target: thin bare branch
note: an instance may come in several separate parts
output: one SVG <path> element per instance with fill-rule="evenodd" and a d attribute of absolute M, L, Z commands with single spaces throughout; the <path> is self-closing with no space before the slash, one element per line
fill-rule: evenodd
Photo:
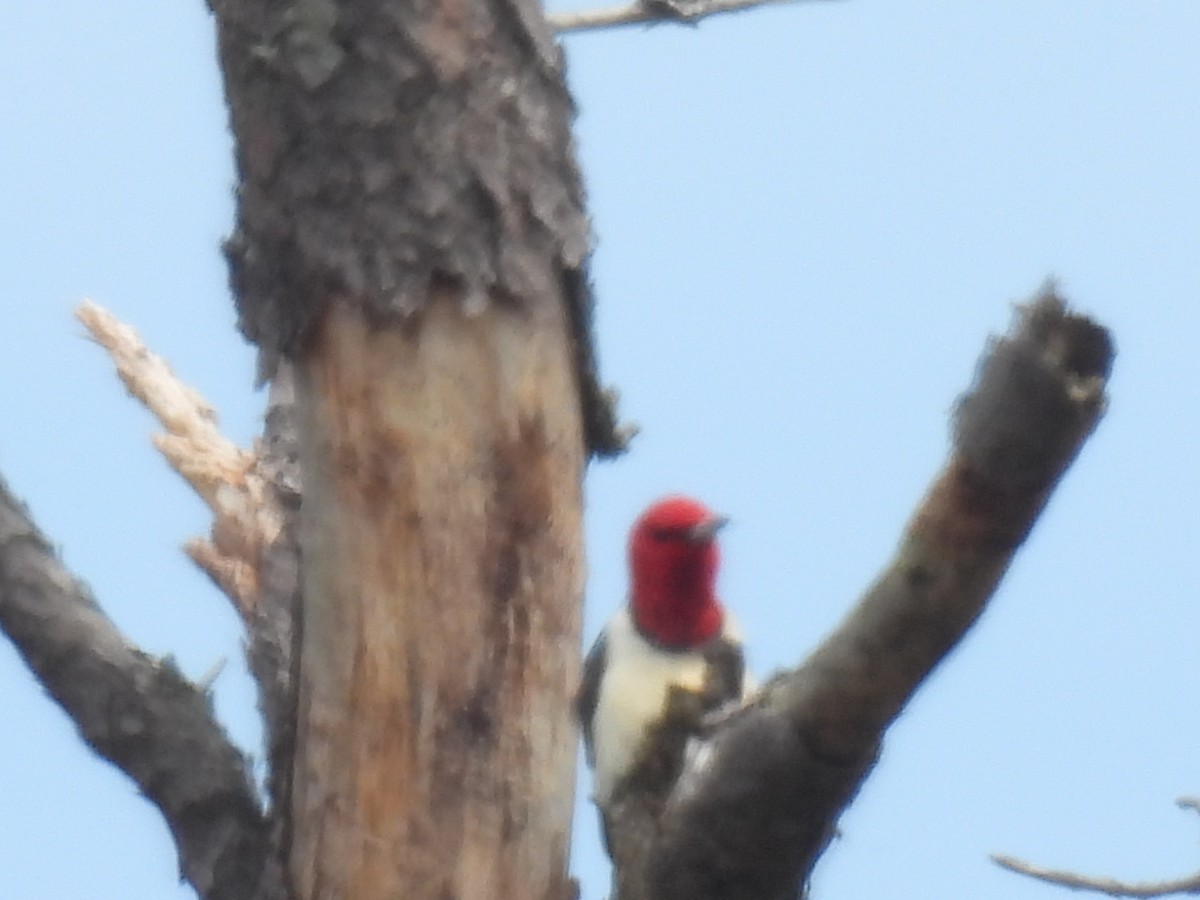
<path fill-rule="evenodd" d="M 283 896 L 272 891 L 268 830 L 243 757 L 216 722 L 206 692 L 186 680 L 170 661 L 152 658 L 129 643 L 96 604 L 86 587 L 65 570 L 21 503 L 14 498 L 0 478 L 0 624 L 40 682 L 76 724 L 86 744 L 133 779 L 164 816 L 177 844 L 183 876 L 205 900 L 249 900 Z"/>
<path fill-rule="evenodd" d="M 1174 895 L 1200 893 L 1200 871 L 1176 880 L 1134 883 L 1108 878 L 1088 876 L 1066 871 L 1043 868 L 1010 856 L 1002 855 L 991 855 L 992 861 L 1003 868 L 1043 881 L 1076 890 L 1088 890 L 1114 897 L 1153 898 Z"/>
<path fill-rule="evenodd" d="M 1077 890 L 1088 890 L 1116 897 L 1152 898 L 1180 894 L 1200 894 L 1200 871 L 1177 879 L 1154 882 L 1124 882 L 1116 879 L 1082 875 L 1067 871 L 1044 868 L 1008 855 L 994 854 L 990 857 L 994 863 L 1011 871 L 1044 881 Z M 1200 812 L 1200 797 L 1180 797 L 1175 804 L 1182 809 Z"/>
<path fill-rule="evenodd" d="M 694 25 L 703 19 L 720 14 L 736 12 L 760 6 L 793 1 L 789 0 L 640 0 L 624 6 L 551 14 L 547 18 L 554 31 L 560 34 L 640 24 L 652 25 L 668 23 Z"/>

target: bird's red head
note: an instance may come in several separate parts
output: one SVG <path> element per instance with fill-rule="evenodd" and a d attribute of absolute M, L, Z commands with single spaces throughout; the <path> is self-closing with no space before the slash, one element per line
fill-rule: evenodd
<path fill-rule="evenodd" d="M 641 633 L 654 642 L 672 649 L 694 648 L 717 636 L 723 627 L 723 610 L 716 596 L 715 585 L 719 556 L 715 535 L 726 520 L 695 500 L 680 496 L 671 496 L 654 503 L 641 515 L 632 528 L 629 543 L 631 578 L 630 606 L 635 625 Z"/>

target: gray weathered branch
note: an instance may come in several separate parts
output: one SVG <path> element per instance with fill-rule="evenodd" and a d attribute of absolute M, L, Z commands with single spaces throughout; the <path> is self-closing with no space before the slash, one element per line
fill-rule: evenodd
<path fill-rule="evenodd" d="M 169 660 L 154 659 L 131 645 L 99 608 L 84 585 L 63 568 L 52 547 L 0 479 L 0 624 L 37 678 L 70 717 L 89 746 L 128 775 L 164 815 L 179 850 L 182 875 L 205 900 L 261 900 L 281 896 L 266 891 L 269 845 L 267 826 L 244 759 L 215 720 L 208 695 L 185 679 Z"/>

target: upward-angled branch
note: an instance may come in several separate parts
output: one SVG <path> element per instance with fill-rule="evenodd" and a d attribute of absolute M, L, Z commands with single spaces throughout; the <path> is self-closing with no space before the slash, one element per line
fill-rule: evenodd
<path fill-rule="evenodd" d="M 973 386 L 956 408 L 951 458 L 917 509 L 895 557 L 841 625 L 800 668 L 772 679 L 755 702 L 718 724 L 665 801 L 651 791 L 630 792 L 618 812 L 638 838 L 617 848 L 625 881 L 642 887 L 622 893 L 621 900 L 761 900 L 794 896 L 830 838 L 838 815 L 856 792 L 876 759 L 883 733 L 920 684 L 976 620 L 1058 480 L 1102 415 L 1113 350 L 1106 330 L 1066 310 L 1063 301 L 1049 290 L 1019 313 L 1013 333 L 990 344 Z"/>
<path fill-rule="evenodd" d="M 249 776 L 247 763 L 214 719 L 209 696 L 182 676 L 170 661 L 154 659 L 132 647 L 97 606 L 87 589 L 65 570 L 27 512 L 0 479 L 0 628 L 9 636 L 37 678 L 73 720 L 88 745 L 131 777 L 163 814 L 179 849 L 182 874 L 205 900 L 279 900 L 271 874 L 268 829 Z"/>

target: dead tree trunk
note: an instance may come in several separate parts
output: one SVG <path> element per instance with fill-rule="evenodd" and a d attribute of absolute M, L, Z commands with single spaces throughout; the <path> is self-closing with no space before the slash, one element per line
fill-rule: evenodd
<path fill-rule="evenodd" d="M 581 479 L 587 450 L 608 445 L 606 411 L 595 389 L 588 338 L 589 301 L 583 270 L 589 239 L 569 132 L 572 107 L 563 83 L 559 53 L 537 5 L 528 0 L 274 4 L 258 0 L 213 0 L 241 178 L 238 228 L 227 249 L 244 330 L 260 347 L 269 372 L 280 357 L 295 363 L 302 484 L 303 597 L 296 649 L 296 743 L 291 782 L 288 868 L 297 900 L 496 896 L 561 899 L 564 895 L 575 757 L 569 702 L 577 677 L 582 582 Z"/>

